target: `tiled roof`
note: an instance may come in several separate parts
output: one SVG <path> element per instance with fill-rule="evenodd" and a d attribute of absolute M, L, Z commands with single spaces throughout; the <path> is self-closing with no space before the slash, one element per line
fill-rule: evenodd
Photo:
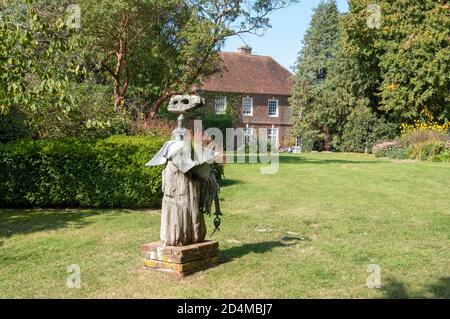
<path fill-rule="evenodd" d="M 221 52 L 222 62 L 222 71 L 213 75 L 204 81 L 199 90 L 219 92 L 229 92 L 257 94 L 291 95 L 293 83 L 290 78 L 291 74 L 288 70 L 275 61 L 272 57 L 241 53 L 227 52 Z"/>

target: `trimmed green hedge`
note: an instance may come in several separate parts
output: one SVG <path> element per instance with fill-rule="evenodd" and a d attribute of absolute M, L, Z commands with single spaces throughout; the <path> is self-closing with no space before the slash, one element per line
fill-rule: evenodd
<path fill-rule="evenodd" d="M 43 140 L 37 141 L 21 140 L 0 146 L 0 207 L 94 207 L 98 208 L 119 207 L 137 208 L 154 206 L 159 204 L 162 195 L 161 190 L 161 172 L 163 167 L 148 168 L 143 165 L 160 149 L 164 142 L 163 138 L 145 137 L 112 136 L 106 139 L 92 140 L 67 139 L 59 140 Z"/>

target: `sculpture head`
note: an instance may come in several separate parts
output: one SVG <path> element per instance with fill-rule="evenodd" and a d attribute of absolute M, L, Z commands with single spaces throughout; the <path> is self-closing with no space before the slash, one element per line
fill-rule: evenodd
<path fill-rule="evenodd" d="M 201 107 L 205 105 L 205 100 L 199 96 L 195 95 L 174 95 L 170 100 L 168 107 L 168 111 L 174 113 L 182 114 L 187 112 L 188 111 Z"/>

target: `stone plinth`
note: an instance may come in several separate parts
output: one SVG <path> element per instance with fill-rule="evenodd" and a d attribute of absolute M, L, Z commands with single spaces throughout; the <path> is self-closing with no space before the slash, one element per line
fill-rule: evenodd
<path fill-rule="evenodd" d="M 177 247 L 178 246 L 164 246 L 162 242 L 156 242 L 144 244 L 141 247 L 142 256 L 144 257 L 144 267 L 181 276 L 189 275 L 195 272 L 209 268 L 218 264 L 219 260 L 218 254 L 219 250 L 219 245 L 217 241 L 205 241 L 205 242 L 189 245 Z"/>

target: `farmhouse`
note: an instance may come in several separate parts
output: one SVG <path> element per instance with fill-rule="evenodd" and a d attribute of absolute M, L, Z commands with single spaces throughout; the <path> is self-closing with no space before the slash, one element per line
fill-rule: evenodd
<path fill-rule="evenodd" d="M 295 144 L 289 132 L 292 127 L 291 116 L 288 100 L 291 95 L 293 83 L 290 78 L 291 74 L 288 70 L 275 61 L 272 57 L 252 54 L 252 48 L 245 46 L 239 48 L 237 52 L 221 52 L 221 72 L 217 73 L 205 80 L 199 88 L 199 92 L 206 98 L 206 107 L 209 111 L 219 114 L 224 114 L 233 110 L 236 126 L 243 128 L 246 139 L 255 134 L 258 128 L 267 128 L 267 139 L 280 146 Z"/>

